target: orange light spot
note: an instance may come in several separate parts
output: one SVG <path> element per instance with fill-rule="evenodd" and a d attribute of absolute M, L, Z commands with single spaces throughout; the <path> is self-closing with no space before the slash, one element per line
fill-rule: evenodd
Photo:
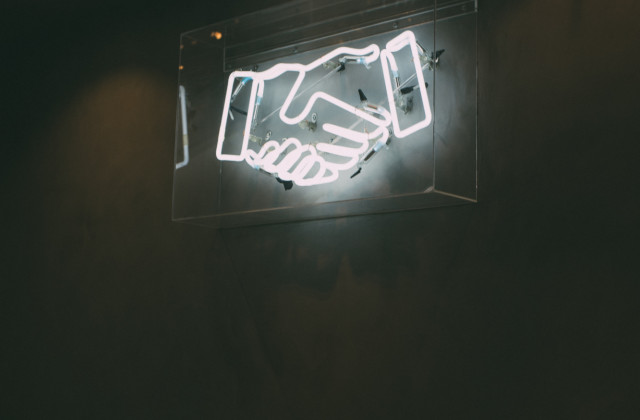
<path fill-rule="evenodd" d="M 179 67 L 179 70 L 183 70 L 184 68 L 183 64 L 182 66 L 181 64 Z"/>
<path fill-rule="evenodd" d="M 211 32 L 210 37 L 219 40 L 222 38 L 222 34 L 219 32 L 217 31 L 213 31 L 215 32 Z"/>

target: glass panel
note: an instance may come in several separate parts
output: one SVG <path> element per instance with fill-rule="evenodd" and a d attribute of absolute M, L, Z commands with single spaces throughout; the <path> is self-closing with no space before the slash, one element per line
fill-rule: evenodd
<path fill-rule="evenodd" d="M 215 226 L 229 226 L 320 218 L 456 204 L 475 201 L 476 41 L 475 2 L 430 2 L 404 1 L 388 4 L 382 0 L 363 2 L 337 0 L 329 1 L 300 1 L 229 20 L 181 35 L 180 77 L 178 90 L 173 219 Z"/>
<path fill-rule="evenodd" d="M 476 13 L 467 13 L 476 9 L 464 3 L 453 7 L 442 8 L 438 7 L 434 50 L 440 53 L 440 59 L 435 70 L 435 94 L 437 106 L 437 115 L 434 119 L 435 141 L 434 146 L 437 159 L 434 176 L 434 188 L 438 191 L 476 200 L 477 183 L 477 140 L 476 136 L 477 120 L 477 82 Z"/>

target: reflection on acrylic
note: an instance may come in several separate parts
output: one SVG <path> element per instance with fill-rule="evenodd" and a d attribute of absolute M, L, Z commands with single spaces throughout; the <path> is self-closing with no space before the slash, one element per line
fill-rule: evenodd
<path fill-rule="evenodd" d="M 179 88 L 180 112 L 181 118 L 182 135 L 183 153 L 183 161 L 176 163 L 175 169 L 179 169 L 185 166 L 189 163 L 189 148 L 187 123 L 186 96 L 186 92 L 184 86 L 180 85 Z"/>
<path fill-rule="evenodd" d="M 306 186 L 330 183 L 337 180 L 341 170 L 356 176 L 372 158 L 387 146 L 391 138 L 402 139 L 429 126 L 432 118 L 423 72 L 425 68 L 432 69 L 442 52 L 430 53 L 417 41 L 413 32 L 406 31 L 388 42 L 382 51 L 376 43 L 363 48 L 339 47 L 308 64 L 280 63 L 264 71 L 235 71 L 229 76 L 216 152 L 217 158 L 222 161 L 246 162 L 251 168 L 274 177 L 288 189 L 293 185 Z M 363 66 L 367 69 L 379 63 L 382 68 L 383 79 L 380 84 L 385 86 L 387 107 L 369 102 L 365 94 L 366 86 L 358 90 L 361 101 L 357 104 L 349 104 L 323 91 L 320 82 L 345 70 L 349 66 Z M 256 127 L 277 113 L 282 123 L 315 132 L 318 124 L 318 116 L 314 109 L 320 100 L 333 106 L 332 116 L 347 114 L 355 122 L 349 126 L 339 125 L 329 118 L 321 124 L 322 130 L 330 135 L 330 140 L 323 142 L 306 142 L 294 137 L 277 140 L 270 130 L 263 139 L 254 134 Z M 279 107 L 261 119 L 260 115 L 265 89 L 265 82 L 276 79 L 289 72 L 298 74 L 285 99 Z M 312 93 L 300 113 L 292 112 L 292 102 L 311 89 L 299 90 L 308 72 L 319 68 L 325 69 L 327 74 L 311 86 L 317 89 Z M 223 148 L 231 136 L 227 131 L 228 122 L 236 119 L 240 115 L 246 116 L 239 146 L 234 153 L 223 153 Z M 405 48 L 410 50 L 412 76 L 401 81 L 398 63 L 394 55 Z M 247 110 L 234 105 L 237 97 L 250 88 Z M 373 125 L 374 129 L 359 131 L 353 129 L 363 121 Z M 409 125 L 405 119 L 408 113 L 420 113 L 418 118 L 412 118 Z M 416 99 L 421 106 L 414 109 Z"/>

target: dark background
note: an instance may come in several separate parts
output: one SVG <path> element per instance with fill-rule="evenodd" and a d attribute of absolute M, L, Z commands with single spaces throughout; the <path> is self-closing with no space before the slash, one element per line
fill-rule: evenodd
<path fill-rule="evenodd" d="M 640 387 L 638 239 L 639 75 L 640 3 L 633 1 L 564 0 L 481 1 L 479 16 L 479 204 L 354 218 L 217 231 L 170 222 L 179 33 L 277 3 L 256 1 L 105 1 L 5 1 L 0 7 L 2 39 L 2 232 L 1 294 L 2 340 L 0 418 L 254 418 L 615 419 L 638 418 Z"/>

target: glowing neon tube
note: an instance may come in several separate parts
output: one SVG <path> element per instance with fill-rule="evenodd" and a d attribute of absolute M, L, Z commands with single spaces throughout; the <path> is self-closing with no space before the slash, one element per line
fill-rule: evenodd
<path fill-rule="evenodd" d="M 280 63 L 262 72 L 238 71 L 230 73 L 223 109 L 223 115 L 215 154 L 220 160 L 237 161 L 244 160 L 251 166 L 298 185 L 313 185 L 335 181 L 339 172 L 366 162 L 387 144 L 390 135 L 388 127 L 392 125 L 395 137 L 404 138 L 429 125 L 432 117 L 419 58 L 422 50 L 411 31 L 406 31 L 388 42 L 384 51 L 374 44 L 362 49 L 339 47 L 306 65 L 295 63 Z M 324 131 L 336 136 L 331 142 L 314 145 L 304 145 L 296 138 L 285 139 L 281 144 L 276 141 L 268 141 L 257 152 L 248 148 L 248 142 L 254 129 L 277 112 L 282 122 L 289 125 L 302 123 L 320 99 L 353 116 L 356 120 L 369 122 L 376 127 L 371 133 L 359 132 L 327 122 L 321 126 Z M 344 70 L 344 63 L 354 63 L 368 67 L 380 58 L 389 110 L 379 105 L 375 106 L 363 100 L 361 108 L 351 105 L 323 91 L 317 91 L 313 93 L 298 115 L 289 115 L 292 102 L 308 90 L 331 75 Z M 418 78 L 418 86 L 413 89 L 419 91 L 425 117 L 408 127 L 401 129 L 397 108 L 402 106 L 405 113 L 410 111 L 403 103 L 398 65 L 393 55 L 404 48 L 410 49 L 415 72 L 405 83 L 414 77 Z M 231 105 L 250 80 L 252 84 L 244 128 L 240 152 L 236 154 L 223 153 L 223 146 L 226 138 L 227 118 Z M 277 78 L 287 72 L 299 73 L 282 105 L 258 122 L 258 111 L 264 95 L 265 82 Z M 321 66 L 332 69 L 330 73 L 301 92 L 300 88 L 307 73 Z M 351 143 L 351 147 L 335 144 L 339 138 Z M 330 155 L 339 158 L 340 162 L 324 159 Z M 237 87 L 233 90 L 234 80 L 241 79 Z M 341 56 L 338 64 L 331 60 Z"/>
<path fill-rule="evenodd" d="M 431 122 L 432 116 L 428 100 L 424 78 L 420 64 L 419 55 L 414 34 L 410 31 L 406 31 L 386 44 L 386 49 L 380 53 L 385 85 L 387 96 L 390 106 L 394 135 L 399 138 L 404 138 L 428 126 Z M 412 61 L 414 65 L 418 81 L 419 89 L 425 116 L 421 121 L 402 130 L 399 123 L 396 106 L 396 99 L 394 95 L 394 89 L 391 84 L 389 72 L 389 67 L 391 67 L 392 72 L 397 73 L 397 63 L 391 54 L 409 46 L 412 56 Z"/>

